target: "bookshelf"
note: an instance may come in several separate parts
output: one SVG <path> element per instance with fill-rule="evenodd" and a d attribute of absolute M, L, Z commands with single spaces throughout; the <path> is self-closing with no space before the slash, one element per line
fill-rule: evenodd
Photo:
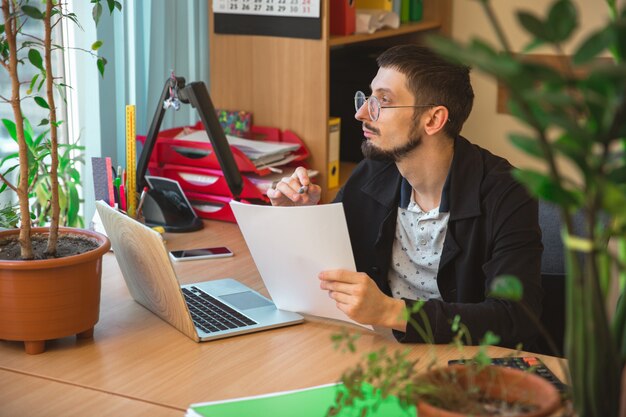
<path fill-rule="evenodd" d="M 357 48 L 384 48 L 403 43 L 421 43 L 424 34 L 436 32 L 450 34 L 452 0 L 424 0 L 424 21 L 402 25 L 397 29 L 385 29 L 370 35 L 330 36 L 328 14 L 330 0 L 321 0 L 321 11 L 322 37 L 316 40 L 249 35 L 227 35 L 214 33 L 212 1 L 209 0 L 210 54 L 210 87 L 212 99 L 219 108 L 252 111 L 254 124 L 293 130 L 310 149 L 309 165 L 321 172 L 318 181 L 323 190 L 322 201 L 330 201 L 338 189 L 327 189 L 328 146 L 328 120 L 330 116 L 330 102 L 338 99 L 331 87 L 331 79 L 335 79 L 331 65 L 338 57 L 349 56 Z M 360 72 L 359 66 L 350 67 L 348 62 L 348 71 Z M 341 137 L 341 141 L 348 140 L 356 141 L 361 139 Z M 345 106 L 354 106 L 349 100 Z M 343 162 L 341 166 L 354 166 Z M 341 123 L 351 123 L 349 119 Z"/>

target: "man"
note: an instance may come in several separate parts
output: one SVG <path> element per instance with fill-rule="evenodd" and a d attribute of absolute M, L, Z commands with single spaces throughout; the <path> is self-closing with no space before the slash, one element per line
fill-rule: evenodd
<path fill-rule="evenodd" d="M 358 273 L 342 270 L 320 272 L 321 286 L 344 312 L 357 322 L 390 328 L 398 340 L 405 342 L 425 342 L 427 324 L 431 327 L 435 343 L 447 343 L 454 337 L 450 325 L 457 314 L 468 329 L 472 343 L 477 343 L 488 329 L 499 335 L 503 346 L 530 345 L 537 330 L 518 303 L 488 297 L 489 286 L 496 277 L 508 274 L 517 276 L 524 285 L 523 303 L 537 315 L 541 312 L 540 264 L 542 249 L 537 204 L 511 176 L 511 166 L 508 162 L 469 142 L 458 134 L 471 110 L 474 95 L 469 78 L 469 68 L 448 63 L 427 49 L 413 45 L 392 47 L 378 58 L 379 71 L 371 84 L 371 97 L 359 92 L 355 95 L 356 119 L 362 122 L 364 138 L 362 150 L 366 159 L 359 164 L 335 200 L 343 203 Z M 293 176 L 282 180 L 268 195 L 274 205 L 317 204 L 321 189 L 310 182 L 305 170 L 299 168 Z M 411 312 L 416 300 L 423 300 L 422 312 L 413 312 L 409 324 L 401 313 L 407 306 Z"/>

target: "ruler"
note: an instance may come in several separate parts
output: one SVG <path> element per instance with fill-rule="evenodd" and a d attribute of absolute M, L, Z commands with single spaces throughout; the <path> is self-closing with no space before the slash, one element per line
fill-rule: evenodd
<path fill-rule="evenodd" d="M 126 105 L 126 173 L 127 207 L 127 211 L 128 215 L 134 218 L 136 213 L 137 202 L 136 181 L 136 126 L 135 105 Z"/>

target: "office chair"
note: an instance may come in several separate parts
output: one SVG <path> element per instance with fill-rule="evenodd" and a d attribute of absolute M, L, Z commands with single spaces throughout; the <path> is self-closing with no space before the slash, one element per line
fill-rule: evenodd
<path fill-rule="evenodd" d="M 559 350 L 558 355 L 563 356 L 563 350 L 565 327 L 565 265 L 564 250 L 561 235 L 561 218 L 559 209 L 556 205 L 543 201 L 539 201 L 539 223 L 542 233 L 542 241 L 544 248 L 541 267 L 541 280 L 544 291 L 544 296 L 542 304 L 543 309 L 539 320 L 552 337 Z M 536 343 L 536 351 L 540 353 L 554 355 L 546 339 L 540 334 Z"/>
<path fill-rule="evenodd" d="M 540 321 L 552 338 L 558 350 L 558 354 L 563 357 L 565 326 L 565 283 L 566 277 L 564 248 L 561 236 L 561 230 L 562 220 L 558 206 L 545 201 L 539 201 L 539 223 L 542 233 L 542 242 L 544 247 L 541 270 L 541 280 L 544 291 L 543 308 Z M 537 340 L 535 352 L 550 355 L 556 354 L 550 348 L 544 337 L 540 335 Z M 573 217 L 574 229 L 577 234 L 584 234 L 584 220 L 583 213 L 579 212 Z"/>

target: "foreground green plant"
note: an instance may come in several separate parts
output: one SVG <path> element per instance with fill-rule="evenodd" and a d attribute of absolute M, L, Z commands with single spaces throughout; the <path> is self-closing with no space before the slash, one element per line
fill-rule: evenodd
<path fill-rule="evenodd" d="M 571 38 L 578 26 L 578 13 L 570 0 L 559 0 L 553 3 L 545 18 L 526 12 L 517 12 L 518 21 L 533 39 L 524 53 L 540 45 L 550 45 L 561 59 L 563 71 L 527 59 L 521 54 L 514 54 L 506 36 L 488 0 L 480 0 L 501 44 L 497 47 L 477 38 L 465 45 L 443 38 L 431 38 L 431 47 L 450 60 L 472 66 L 497 79 L 507 87 L 510 95 L 508 104 L 511 114 L 527 126 L 527 132 L 510 134 L 511 143 L 526 153 L 544 162 L 545 172 L 526 169 L 515 170 L 515 175 L 536 197 L 555 203 L 560 207 L 563 221 L 562 234 L 567 258 L 566 307 L 566 356 L 569 361 L 574 405 L 578 417 L 614 417 L 618 415 L 622 374 L 626 357 L 626 303 L 623 298 L 626 278 L 626 122 L 626 6 L 619 11 L 615 0 L 607 0 L 609 19 L 603 27 L 590 35 L 578 46 L 572 57 L 565 57 L 563 44 Z M 573 228 L 573 214 L 583 212 L 586 230 L 580 235 Z M 569 160 L 578 171 L 575 177 L 567 174 L 556 162 L 560 157 Z M 619 302 L 616 309 L 608 304 L 611 285 L 616 285 L 619 291 Z M 604 52 L 612 54 L 613 60 L 597 59 Z M 610 239 L 616 242 L 615 250 L 606 244 Z"/>
<path fill-rule="evenodd" d="M 362 417 L 375 412 L 384 401 L 391 397 L 396 398 L 402 409 L 410 415 L 414 406 L 420 401 L 426 401 L 435 406 L 471 414 L 476 414 L 483 409 L 478 406 L 480 404 L 481 392 L 462 388 L 454 379 L 438 378 L 418 373 L 415 368 L 419 360 L 409 360 L 410 349 L 397 350 L 391 353 L 384 347 L 378 350 L 364 354 L 362 361 L 342 374 L 340 381 L 344 387 L 336 392 L 335 404 L 327 411 L 327 417 L 341 415 L 343 411 L 357 408 Z M 492 362 L 487 353 L 487 347 L 498 344 L 500 340 L 494 333 L 487 332 L 481 341 L 478 351 L 467 360 L 478 373 Z M 343 328 L 341 333 L 331 336 L 336 349 L 345 352 L 355 353 L 358 334 L 352 334 Z M 452 324 L 452 330 L 456 334 L 451 344 L 459 349 L 459 356 L 463 356 L 463 347 L 471 342 L 467 329 L 460 321 L 460 317 L 456 316 Z M 438 362 L 433 351 L 424 368 L 429 372 Z M 367 401 L 373 397 L 374 401 Z"/>

